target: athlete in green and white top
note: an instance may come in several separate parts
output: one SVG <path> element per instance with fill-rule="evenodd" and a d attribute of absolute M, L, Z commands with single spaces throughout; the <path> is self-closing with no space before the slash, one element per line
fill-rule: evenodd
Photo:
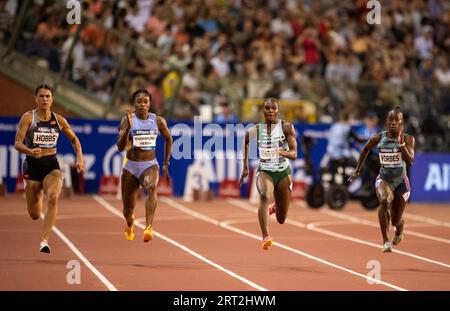
<path fill-rule="evenodd" d="M 414 137 L 403 132 L 403 115 L 399 108 L 399 106 L 388 112 L 387 123 L 387 130 L 374 135 L 369 140 L 360 154 L 357 165 L 349 180 L 352 181 L 356 179 L 368 153 L 373 147 L 377 146 L 379 152 L 380 168 L 380 172 L 375 182 L 377 196 L 380 202 L 380 208 L 378 214 L 379 221 L 383 239 L 383 252 L 392 252 L 392 244 L 397 245 L 402 241 L 404 223 L 402 216 L 408 199 L 410 195 L 410 186 L 406 171 L 406 165 L 413 165 L 415 141 Z M 388 235 L 390 221 L 396 228 L 395 236 L 391 244 Z"/>
<path fill-rule="evenodd" d="M 295 160 L 297 157 L 297 143 L 294 129 L 291 123 L 278 119 L 279 109 L 279 102 L 275 99 L 269 98 L 263 102 L 263 109 L 264 123 L 260 123 L 252 127 L 246 132 L 243 151 L 244 156 L 243 171 L 240 180 L 241 185 L 248 176 L 248 165 L 249 145 L 250 139 L 256 139 L 258 148 L 259 160 L 258 170 L 256 176 L 256 183 L 260 198 L 260 204 L 258 212 L 259 221 L 262 232 L 263 242 L 262 247 L 266 250 L 271 246 L 272 240 L 269 235 L 267 222 L 268 212 L 268 208 L 271 214 L 275 212 L 277 220 L 280 224 L 283 224 L 287 216 L 292 188 L 291 170 L 288 159 Z M 274 196 L 274 203 L 270 208 L 268 207 L 269 199 Z"/>
<path fill-rule="evenodd" d="M 278 172 L 286 171 L 285 170 L 290 167 L 287 158 L 279 156 L 279 150 L 288 151 L 289 149 L 286 137 L 283 131 L 283 125 L 284 121 L 278 120 L 276 124 L 271 124 L 273 128 L 270 130 L 265 123 L 259 123 L 257 127 L 257 144 L 259 156 L 259 171 Z"/>

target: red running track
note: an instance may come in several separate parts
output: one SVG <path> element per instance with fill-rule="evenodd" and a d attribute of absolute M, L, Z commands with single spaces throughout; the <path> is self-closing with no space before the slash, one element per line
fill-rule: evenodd
<path fill-rule="evenodd" d="M 160 197 L 154 223 L 155 239 L 149 243 L 142 243 L 144 215 L 144 201 L 139 201 L 135 212 L 137 221 L 135 241 L 124 240 L 124 221 L 121 215 L 121 202 L 112 197 L 78 196 L 60 200 L 56 229 L 49 241 L 53 252 L 49 255 L 38 252 L 42 220 L 34 221 L 28 216 L 24 198 L 20 194 L 0 198 L 0 290 L 217 290 L 230 291 L 253 290 L 361 290 L 365 291 L 394 290 L 450 290 L 450 205 L 408 204 L 405 216 L 406 221 L 404 241 L 390 254 L 382 253 L 376 212 L 365 210 L 356 203 L 350 203 L 344 210 L 337 212 L 324 208 L 319 210 L 308 209 L 299 202 L 292 203 L 286 223 L 281 225 L 271 218 L 269 229 L 275 244 L 267 251 L 262 251 L 259 226 L 257 220 L 257 207 L 246 200 L 220 200 L 186 203 L 179 199 Z M 80 284 L 69 284 L 66 278 L 72 267 L 66 264 L 73 259 L 80 263 Z M 380 282 L 374 285 L 372 276 L 380 275 Z M 372 272 L 375 267 L 379 268 L 379 274 Z"/>

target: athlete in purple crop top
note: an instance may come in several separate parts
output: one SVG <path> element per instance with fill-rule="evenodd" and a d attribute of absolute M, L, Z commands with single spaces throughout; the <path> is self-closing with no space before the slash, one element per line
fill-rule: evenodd
<path fill-rule="evenodd" d="M 126 159 L 121 178 L 121 186 L 123 205 L 123 214 L 126 220 L 125 237 L 128 240 L 133 240 L 134 236 L 134 218 L 133 214 L 136 203 L 137 194 L 141 185 L 146 188 L 148 195 L 145 203 L 146 213 L 146 226 L 143 237 L 144 243 L 153 239 L 152 224 L 156 208 L 156 204 L 157 196 L 156 189 L 159 177 L 159 167 L 156 157 L 156 140 L 159 132 L 165 140 L 165 149 L 163 169 L 164 174 L 168 179 L 168 168 L 172 145 L 172 138 L 165 119 L 149 112 L 152 96 L 146 89 L 139 89 L 132 95 L 132 100 L 135 110 L 133 114 L 128 113 L 121 121 L 117 146 L 120 152 L 127 149 Z"/>

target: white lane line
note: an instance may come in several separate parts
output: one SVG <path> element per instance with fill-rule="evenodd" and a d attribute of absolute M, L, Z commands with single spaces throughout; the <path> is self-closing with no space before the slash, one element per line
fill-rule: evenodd
<path fill-rule="evenodd" d="M 288 218 L 285 222 L 301 228 L 304 228 L 324 234 L 338 238 L 344 239 L 350 241 L 381 249 L 380 245 L 364 240 L 359 239 L 354 237 L 342 234 L 327 229 L 319 228 L 318 229 L 318 225 L 326 225 L 337 224 L 332 221 L 320 222 L 311 223 L 305 226 L 305 224 L 297 225 L 295 221 L 288 221 Z M 428 258 L 424 257 L 411 253 L 394 249 L 393 248 L 393 252 L 424 261 L 442 266 L 443 266 L 449 269 L 450 265 L 445 263 Z M 244 202 L 232 199 L 227 200 L 232 204 L 233 204 L 239 207 L 245 206 L 245 209 L 250 210 L 255 213 L 257 213 L 257 209 L 253 208 L 250 208 L 248 204 Z"/>
<path fill-rule="evenodd" d="M 242 282 L 260 291 L 267 291 L 269 290 L 229 270 L 218 264 L 217 264 L 203 256 L 185 246 L 166 236 L 154 230 L 152 231 L 156 236 L 169 243 L 179 248 L 193 256 L 223 272 L 224 272 L 232 277 L 237 279 Z M 91 197 L 106 209 L 115 215 L 123 219 L 123 215 L 107 201 L 98 195 L 94 195 Z M 135 220 L 135 225 L 140 228 L 144 230 L 146 226 L 140 222 Z M 163 198 L 158 199 L 162 200 Z"/>
<path fill-rule="evenodd" d="M 252 223 L 256 222 L 254 216 L 253 218 L 249 218 L 235 219 L 231 219 L 224 221 L 220 222 L 220 224 L 226 224 L 230 225 L 235 224 Z"/>
<path fill-rule="evenodd" d="M 230 225 L 225 221 L 220 222 L 217 220 L 205 215 L 198 212 L 194 211 L 175 201 L 166 197 L 164 197 L 159 200 L 183 212 L 210 223 L 251 238 L 261 241 L 261 237 L 257 235 L 251 233 L 240 229 Z M 371 277 L 341 266 L 320 258 L 304 252 L 293 248 L 281 243 L 275 242 L 272 244 L 281 248 L 316 261 L 320 262 L 324 264 L 360 277 L 375 283 L 384 285 L 391 288 L 401 291 L 407 291 L 406 289 L 402 288 L 390 283 L 375 279 Z"/>
<path fill-rule="evenodd" d="M 338 212 L 327 210 L 322 210 L 321 213 L 338 218 L 347 220 L 351 222 L 362 224 L 370 226 L 379 228 L 379 224 L 375 222 L 369 221 L 368 220 L 353 216 L 343 214 Z M 443 238 L 430 235 L 410 230 L 405 229 L 404 232 L 409 235 L 436 241 L 445 243 L 450 244 L 450 240 Z"/>
<path fill-rule="evenodd" d="M 375 243 L 370 242 L 339 233 L 323 228 L 319 228 L 319 226 L 330 225 L 330 222 L 314 222 L 316 223 L 311 223 L 307 225 L 307 229 L 318 232 L 338 238 L 343 239 L 362 244 L 376 248 L 381 249 L 381 246 Z M 450 265 L 445 263 L 434 260 L 424 257 L 407 252 L 401 251 L 393 248 L 393 252 L 424 261 L 435 264 L 443 266 L 450 269 Z"/>
<path fill-rule="evenodd" d="M 251 205 L 239 200 L 233 199 L 226 200 L 234 205 L 239 207 L 243 209 L 257 214 L 258 212 L 258 208 L 256 208 Z M 306 224 L 301 222 L 286 218 L 285 223 L 288 223 L 296 226 L 302 228 L 306 228 Z"/>
<path fill-rule="evenodd" d="M 118 291 L 118 290 L 100 271 L 96 269 L 94 265 L 91 264 L 91 263 L 77 248 L 56 226 L 53 226 L 53 230 L 61 239 L 80 259 L 94 274 L 110 291 Z M 41 215 L 41 218 L 44 219 L 44 215 Z"/>
<path fill-rule="evenodd" d="M 77 215 L 73 214 L 71 215 L 63 215 L 59 216 L 58 214 L 58 220 L 65 219 L 63 220 L 70 219 L 78 219 L 85 218 L 89 219 L 98 218 L 110 218 L 113 216 L 101 214 L 102 215 L 94 215 L 96 214 L 90 215 Z"/>
<path fill-rule="evenodd" d="M 410 213 L 405 213 L 404 216 L 406 219 L 410 219 L 419 221 L 431 224 L 437 226 L 441 226 L 445 227 L 450 228 L 450 223 L 448 222 L 437 220 L 432 218 Z"/>

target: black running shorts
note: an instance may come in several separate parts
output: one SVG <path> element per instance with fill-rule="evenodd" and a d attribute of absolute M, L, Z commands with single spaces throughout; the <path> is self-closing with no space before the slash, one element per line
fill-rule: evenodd
<path fill-rule="evenodd" d="M 23 175 L 25 179 L 42 182 L 45 177 L 53 170 L 60 170 L 60 168 L 56 155 L 47 155 L 49 156 L 44 156 L 40 158 L 29 157 L 27 156 L 23 164 Z"/>

